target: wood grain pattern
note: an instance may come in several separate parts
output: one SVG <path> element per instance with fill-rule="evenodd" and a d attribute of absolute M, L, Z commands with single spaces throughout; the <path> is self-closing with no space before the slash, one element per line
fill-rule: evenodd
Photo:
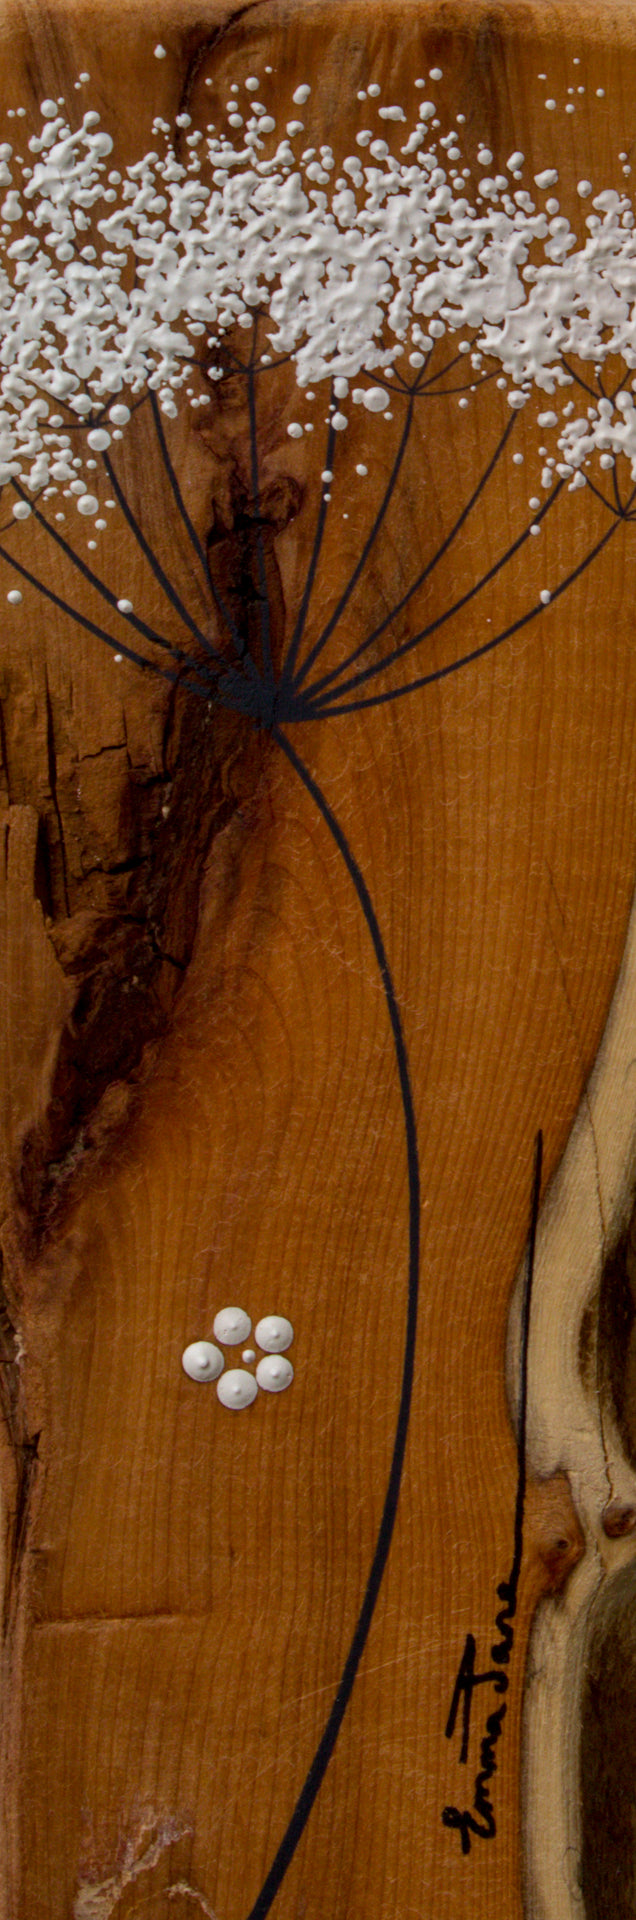
<path fill-rule="evenodd" d="M 9 1540 L 4 1694 L 6 1863 L 3 1920 L 247 1919 L 255 1905 L 325 1725 L 363 1596 L 387 1483 L 403 1360 L 408 1219 L 404 1121 L 387 1009 L 359 901 L 323 818 L 283 753 L 239 717 L 190 711 L 197 704 L 125 668 L 34 598 L 2 635 L 3 866 L 0 887 L 2 1175 L 6 1318 L 20 1328 L 19 1370 L 6 1331 L 6 1501 L 21 1523 Z M 498 1837 L 463 1856 L 441 1810 L 471 1793 L 482 1721 L 475 1707 L 469 1767 L 443 1733 L 467 1632 L 485 1665 L 512 1551 L 517 1459 L 505 1394 L 504 1355 L 511 1289 L 527 1236 L 535 1134 L 543 1129 L 546 1183 L 559 1163 L 598 1046 L 620 963 L 635 879 L 636 689 L 633 642 L 632 529 L 627 526 L 557 603 L 490 656 L 392 706 L 288 730 L 365 875 L 391 964 L 408 1047 L 422 1165 L 422 1278 L 413 1412 L 390 1561 L 354 1690 L 322 1788 L 272 1909 L 279 1920 L 514 1920 L 521 1914 L 520 1735 L 525 1646 L 536 1601 L 565 1580 L 583 1545 L 564 1476 L 531 1488 L 508 1709 L 493 1785 Z M 445 96 L 498 155 L 521 145 L 538 172 L 555 137 L 534 77 L 546 67 L 562 92 L 576 50 L 588 89 L 575 123 L 558 123 L 564 206 L 583 170 L 609 179 L 636 84 L 636 31 L 631 8 L 505 7 L 253 6 L 236 15 L 179 5 L 144 11 L 34 5 L 3 7 L 2 91 L 29 104 L 64 91 L 82 66 L 127 158 L 144 146 L 146 93 L 171 122 L 185 96 L 196 123 L 206 73 L 221 99 L 236 75 L 268 59 L 281 97 L 300 70 L 315 76 L 309 125 L 348 141 L 347 103 L 371 66 L 400 99 L 422 60 L 443 67 Z M 446 400 L 419 422 L 401 480 L 399 510 L 376 551 L 360 604 L 391 606 L 413 559 L 473 490 L 507 417 L 496 386 L 473 426 Z M 234 1421 L 181 1373 L 180 1352 L 236 1296 L 254 1317 L 280 1310 L 294 1323 L 294 1390 Z M 431 667 L 443 666 L 510 619 L 552 568 L 578 564 L 606 524 L 576 493 L 489 595 L 427 642 Z M 274 543 L 271 570 L 290 634 L 311 551 L 320 464 L 285 436 L 293 381 L 278 374 L 259 420 L 265 486 L 298 485 L 303 506 Z M 241 404 L 219 406 L 210 429 L 180 428 L 179 461 L 198 530 L 228 525 L 230 474 L 247 487 L 248 431 Z M 501 466 L 472 516 L 468 538 L 429 584 L 425 616 L 433 619 L 516 534 L 528 492 L 522 469 Z M 186 585 L 190 559 L 143 425 L 121 453 L 127 485 Z M 354 502 L 347 530 L 330 524 L 315 601 L 323 617 L 341 593 L 365 530 Z M 153 609 L 158 593 L 124 534 L 115 554 L 116 587 Z M 390 467 L 367 419 L 353 426 L 378 500 Z M 353 602 L 332 643 L 334 661 L 356 644 L 360 611 Z M 42 542 L 40 564 L 60 594 L 68 590 L 67 564 Z M 156 71 L 148 50 L 160 38 L 169 56 Z M 238 564 L 230 530 L 220 568 Z M 613 110 L 596 111 L 597 83 Z"/>

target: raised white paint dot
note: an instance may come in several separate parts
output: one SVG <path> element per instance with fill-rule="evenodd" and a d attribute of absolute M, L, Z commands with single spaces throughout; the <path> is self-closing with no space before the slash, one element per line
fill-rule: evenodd
<path fill-rule="evenodd" d="M 19 500 L 13 507 L 12 511 L 14 517 L 18 520 L 23 520 L 31 516 L 32 509 L 28 502 Z"/>
<path fill-rule="evenodd" d="M 385 411 L 389 404 L 389 396 L 385 389 L 375 386 L 365 391 L 363 403 L 366 409 L 373 413 L 379 413 Z"/>
<path fill-rule="evenodd" d="M 166 50 L 161 44 L 157 44 L 154 49 L 154 57 L 161 60 L 166 58 Z"/>
<path fill-rule="evenodd" d="M 213 1329 L 216 1339 L 227 1345 L 239 1345 L 247 1341 L 250 1333 L 252 1324 L 249 1315 L 242 1309 L 232 1306 L 220 1310 L 214 1318 Z"/>
<path fill-rule="evenodd" d="M 20 591 L 16 589 L 8 591 L 7 598 L 8 603 L 12 606 L 19 606 L 22 602 L 22 595 Z"/>
<path fill-rule="evenodd" d="M 249 1405 L 255 1400 L 258 1390 L 256 1377 L 242 1369 L 230 1369 L 223 1374 L 217 1385 L 217 1395 L 222 1405 L 233 1410 L 239 1410 Z"/>
<path fill-rule="evenodd" d="M 133 604 L 129 599 L 124 598 L 117 600 L 117 607 L 120 612 L 124 614 L 130 614 L 133 610 Z"/>
<path fill-rule="evenodd" d="M 186 1374 L 193 1380 L 201 1383 L 218 1379 L 224 1368 L 224 1358 L 218 1347 L 208 1341 L 202 1340 L 188 1344 L 182 1355 L 182 1366 Z"/>
<path fill-rule="evenodd" d="M 294 1376 L 294 1370 L 292 1364 L 285 1356 L 281 1355 L 269 1355 L 260 1361 L 256 1370 L 256 1379 L 260 1388 L 265 1391 L 275 1393 L 281 1392 L 289 1386 Z"/>
<path fill-rule="evenodd" d="M 79 498 L 77 503 L 80 514 L 87 516 L 92 516 L 99 511 L 99 503 L 96 497 L 86 492 Z"/>
<path fill-rule="evenodd" d="M 262 1318 L 258 1323 L 255 1330 L 255 1336 L 258 1346 L 268 1354 L 284 1352 L 292 1343 L 294 1336 L 293 1326 L 289 1319 L 283 1316 L 269 1315 Z"/>
<path fill-rule="evenodd" d="M 256 1354 L 254 1349 L 248 1348 L 242 1352 L 242 1359 L 245 1365 L 253 1364 L 256 1359 Z"/>

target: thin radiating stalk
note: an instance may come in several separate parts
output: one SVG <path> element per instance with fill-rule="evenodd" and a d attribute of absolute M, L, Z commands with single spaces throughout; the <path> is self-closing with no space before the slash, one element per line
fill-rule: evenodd
<path fill-rule="evenodd" d="M 402 465 L 412 426 L 415 395 L 411 394 L 406 420 L 387 487 L 379 510 L 375 517 L 361 555 L 337 605 L 326 626 L 297 673 L 292 683 L 294 691 L 303 683 L 312 666 L 327 644 L 353 594 L 377 539 L 389 508 Z"/>
<path fill-rule="evenodd" d="M 401 686 L 355 701 L 340 703 L 337 695 L 313 709 L 309 702 L 299 702 L 298 709 L 288 717 L 295 721 L 331 718 L 373 707 L 384 705 L 449 677 L 456 672 L 486 656 L 540 615 L 547 611 L 547 607 L 538 602 L 504 630 L 467 654 L 448 664 Z M 614 516 L 610 527 L 585 558 L 551 593 L 550 606 L 559 598 L 588 567 L 614 536 L 622 520 Z"/>
<path fill-rule="evenodd" d="M 305 691 L 312 696 L 338 680 L 342 674 L 369 650 L 398 616 L 431 575 L 462 530 L 477 501 L 487 485 L 507 444 L 516 421 L 512 415 L 492 457 L 467 503 L 437 550 L 391 611 L 338 667 L 333 668 Z"/>

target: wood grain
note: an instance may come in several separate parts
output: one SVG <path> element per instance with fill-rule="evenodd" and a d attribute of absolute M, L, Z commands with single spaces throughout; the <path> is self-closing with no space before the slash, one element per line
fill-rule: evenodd
<path fill-rule="evenodd" d="M 326 823 L 284 754 L 237 717 L 193 712 L 187 698 L 123 668 L 33 597 L 2 635 L 4 862 L 0 908 L 3 1186 L 6 1319 L 20 1329 L 19 1369 L 7 1334 L 7 1501 L 23 1515 L 8 1544 L 5 1722 L 6 1920 L 248 1919 L 326 1724 L 364 1592 L 389 1472 L 404 1347 L 408 1216 L 404 1121 L 387 1009 L 359 901 Z M 447 1803 L 469 1804 L 482 1724 L 476 1707 L 469 1767 L 443 1733 L 467 1632 L 485 1665 L 512 1552 L 517 1463 L 503 1376 L 510 1293 L 527 1235 L 535 1135 L 544 1130 L 546 1183 L 559 1162 L 598 1046 L 623 949 L 635 877 L 636 681 L 633 646 L 632 529 L 627 526 L 559 601 L 488 657 L 392 706 L 290 729 L 290 738 L 334 812 L 370 891 L 393 974 L 408 1050 L 422 1165 L 422 1279 L 413 1412 L 390 1561 L 354 1690 L 324 1783 L 272 1909 L 281 1920 L 514 1920 L 521 1913 L 520 1728 L 526 1638 L 536 1601 L 566 1579 L 582 1545 L 564 1478 L 531 1489 L 507 1719 L 492 1787 L 498 1835 L 465 1858 L 440 1818 Z M 614 178 L 616 127 L 628 123 L 636 76 L 632 9 L 505 7 L 253 6 L 229 21 L 221 9 L 105 9 L 22 4 L 3 10 L 2 90 L 29 105 L 90 69 L 94 98 L 128 158 L 146 143 L 146 97 L 171 120 L 185 97 L 196 124 L 208 73 L 221 100 L 235 77 L 267 59 L 282 100 L 292 74 L 315 76 L 307 129 L 349 141 L 348 102 L 371 68 L 402 99 L 422 61 L 444 68 L 444 100 L 468 114 L 468 141 L 547 165 L 556 134 L 535 77 L 549 65 L 552 92 L 564 91 L 575 52 L 588 89 L 578 115 L 558 127 L 563 206 L 572 208 L 581 172 Z M 419 424 L 401 481 L 399 509 L 332 644 L 334 662 L 356 645 L 362 608 L 390 607 L 413 561 L 473 489 L 507 416 L 496 386 L 473 425 L 447 400 Z M 253 1315 L 284 1311 L 295 1325 L 293 1390 L 236 1420 L 181 1373 L 181 1349 L 234 1297 Z M 573 494 L 539 540 L 479 602 L 479 625 L 459 616 L 428 643 L 431 667 L 445 665 L 509 619 L 552 569 L 577 564 L 606 522 Z M 259 419 L 265 485 L 297 482 L 303 506 L 275 543 L 287 636 L 303 594 L 321 466 L 286 438 L 294 381 L 278 374 Z M 230 470 L 247 484 L 248 436 L 242 407 L 219 407 L 209 430 L 180 427 L 179 455 L 198 528 L 227 524 Z M 468 539 L 430 583 L 425 616 L 433 619 L 515 535 L 528 498 L 523 469 L 504 468 L 474 510 Z M 189 559 L 142 425 L 122 453 L 126 482 L 185 582 Z M 320 615 L 335 604 L 364 536 L 355 503 L 346 529 L 331 522 L 316 588 Z M 157 592 L 122 536 L 115 582 L 152 609 Z M 389 469 L 368 420 L 354 427 L 378 499 Z M 42 545 L 41 564 L 62 593 L 67 563 Z M 148 52 L 159 38 L 169 56 L 156 70 Z"/>

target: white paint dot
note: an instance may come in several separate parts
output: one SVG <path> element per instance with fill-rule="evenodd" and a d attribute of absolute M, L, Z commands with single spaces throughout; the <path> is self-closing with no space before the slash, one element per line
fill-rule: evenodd
<path fill-rule="evenodd" d="M 188 1344 L 182 1355 L 182 1368 L 193 1381 L 204 1382 L 217 1380 L 224 1369 L 224 1358 L 219 1348 L 210 1342 L 202 1340 Z"/>
<path fill-rule="evenodd" d="M 429 78 L 434 81 L 438 81 L 442 79 L 443 73 L 439 67 L 435 67 L 429 71 Z"/>
<path fill-rule="evenodd" d="M 331 424 L 334 431 L 341 432 L 347 428 L 348 424 L 347 416 L 338 411 L 333 414 L 331 420 Z"/>
<path fill-rule="evenodd" d="M 121 427 L 127 424 L 130 419 L 130 409 L 125 405 L 118 403 L 110 407 L 110 418 L 115 426 Z"/>
<path fill-rule="evenodd" d="M 261 1389 L 273 1393 L 281 1392 L 289 1386 L 294 1376 L 294 1370 L 290 1361 L 283 1355 L 269 1355 L 259 1362 L 256 1371 L 256 1379 Z"/>
<path fill-rule="evenodd" d="M 550 98 L 545 101 L 545 105 L 546 109 L 551 111 L 556 109 L 556 101 L 552 98 Z"/>
<path fill-rule="evenodd" d="M 89 493 L 85 493 L 77 500 L 78 511 L 84 516 L 91 516 L 95 514 L 99 511 L 99 503 L 97 498 Z"/>
<path fill-rule="evenodd" d="M 222 1405 L 232 1410 L 241 1410 L 254 1402 L 258 1391 L 257 1380 L 253 1375 L 241 1369 L 232 1369 L 225 1371 L 217 1383 L 217 1395 Z"/>
<path fill-rule="evenodd" d="M 294 1338 L 294 1331 L 292 1323 L 285 1316 L 269 1315 L 261 1319 L 258 1323 L 255 1330 L 255 1336 L 258 1346 L 267 1353 L 282 1353 L 291 1345 Z"/>
<path fill-rule="evenodd" d="M 552 596 L 550 590 L 545 589 L 540 592 L 539 598 L 542 604 L 545 605 L 549 604 Z"/>
<path fill-rule="evenodd" d="M 296 88 L 293 94 L 293 102 L 297 105 L 304 105 L 311 93 L 311 87 L 305 83 Z"/>
<path fill-rule="evenodd" d="M 218 1312 L 214 1319 L 213 1328 L 216 1339 L 227 1345 L 239 1345 L 247 1340 L 251 1331 L 251 1319 L 245 1311 L 233 1306 L 225 1308 Z"/>
<path fill-rule="evenodd" d="M 385 389 L 377 386 L 366 390 L 364 394 L 363 404 L 368 411 L 372 413 L 380 413 L 386 411 L 389 405 L 389 396 Z"/>
<path fill-rule="evenodd" d="M 87 437 L 87 445 L 94 451 L 100 452 L 105 450 L 110 444 L 111 440 L 111 436 L 107 430 L 102 428 L 98 428 L 90 431 Z"/>
<path fill-rule="evenodd" d="M 117 607 L 120 612 L 124 614 L 130 614 L 133 610 L 133 604 L 128 598 L 122 598 L 117 601 Z"/>
<path fill-rule="evenodd" d="M 367 466 L 362 463 L 358 463 L 356 466 L 356 473 L 361 477 L 366 477 L 368 474 L 368 470 Z"/>
<path fill-rule="evenodd" d="M 242 1359 L 245 1365 L 253 1364 L 256 1359 L 255 1349 L 247 1348 L 242 1352 Z"/>
<path fill-rule="evenodd" d="M 368 93 L 370 97 L 378 97 L 381 92 L 381 86 L 377 83 L 371 83 L 368 87 Z"/>
<path fill-rule="evenodd" d="M 28 502 L 19 500 L 13 507 L 12 511 L 14 517 L 18 520 L 24 520 L 31 516 L 32 509 Z"/>
<path fill-rule="evenodd" d="M 113 655 L 114 663 L 119 664 L 123 663 L 124 656 L 119 651 Z"/>
<path fill-rule="evenodd" d="M 154 57 L 159 60 L 163 60 L 167 57 L 165 48 L 161 44 L 157 44 L 154 49 Z"/>
<path fill-rule="evenodd" d="M 257 92 L 259 85 L 259 78 L 253 75 L 249 75 L 245 82 L 246 89 L 251 92 Z"/>
<path fill-rule="evenodd" d="M 22 602 L 22 593 L 17 589 L 11 589 L 7 595 L 7 601 L 12 606 L 19 606 Z"/>
<path fill-rule="evenodd" d="M 295 421 L 288 424 L 287 430 L 288 436 L 293 439 L 297 439 L 302 437 L 304 429 L 301 423 Z"/>

